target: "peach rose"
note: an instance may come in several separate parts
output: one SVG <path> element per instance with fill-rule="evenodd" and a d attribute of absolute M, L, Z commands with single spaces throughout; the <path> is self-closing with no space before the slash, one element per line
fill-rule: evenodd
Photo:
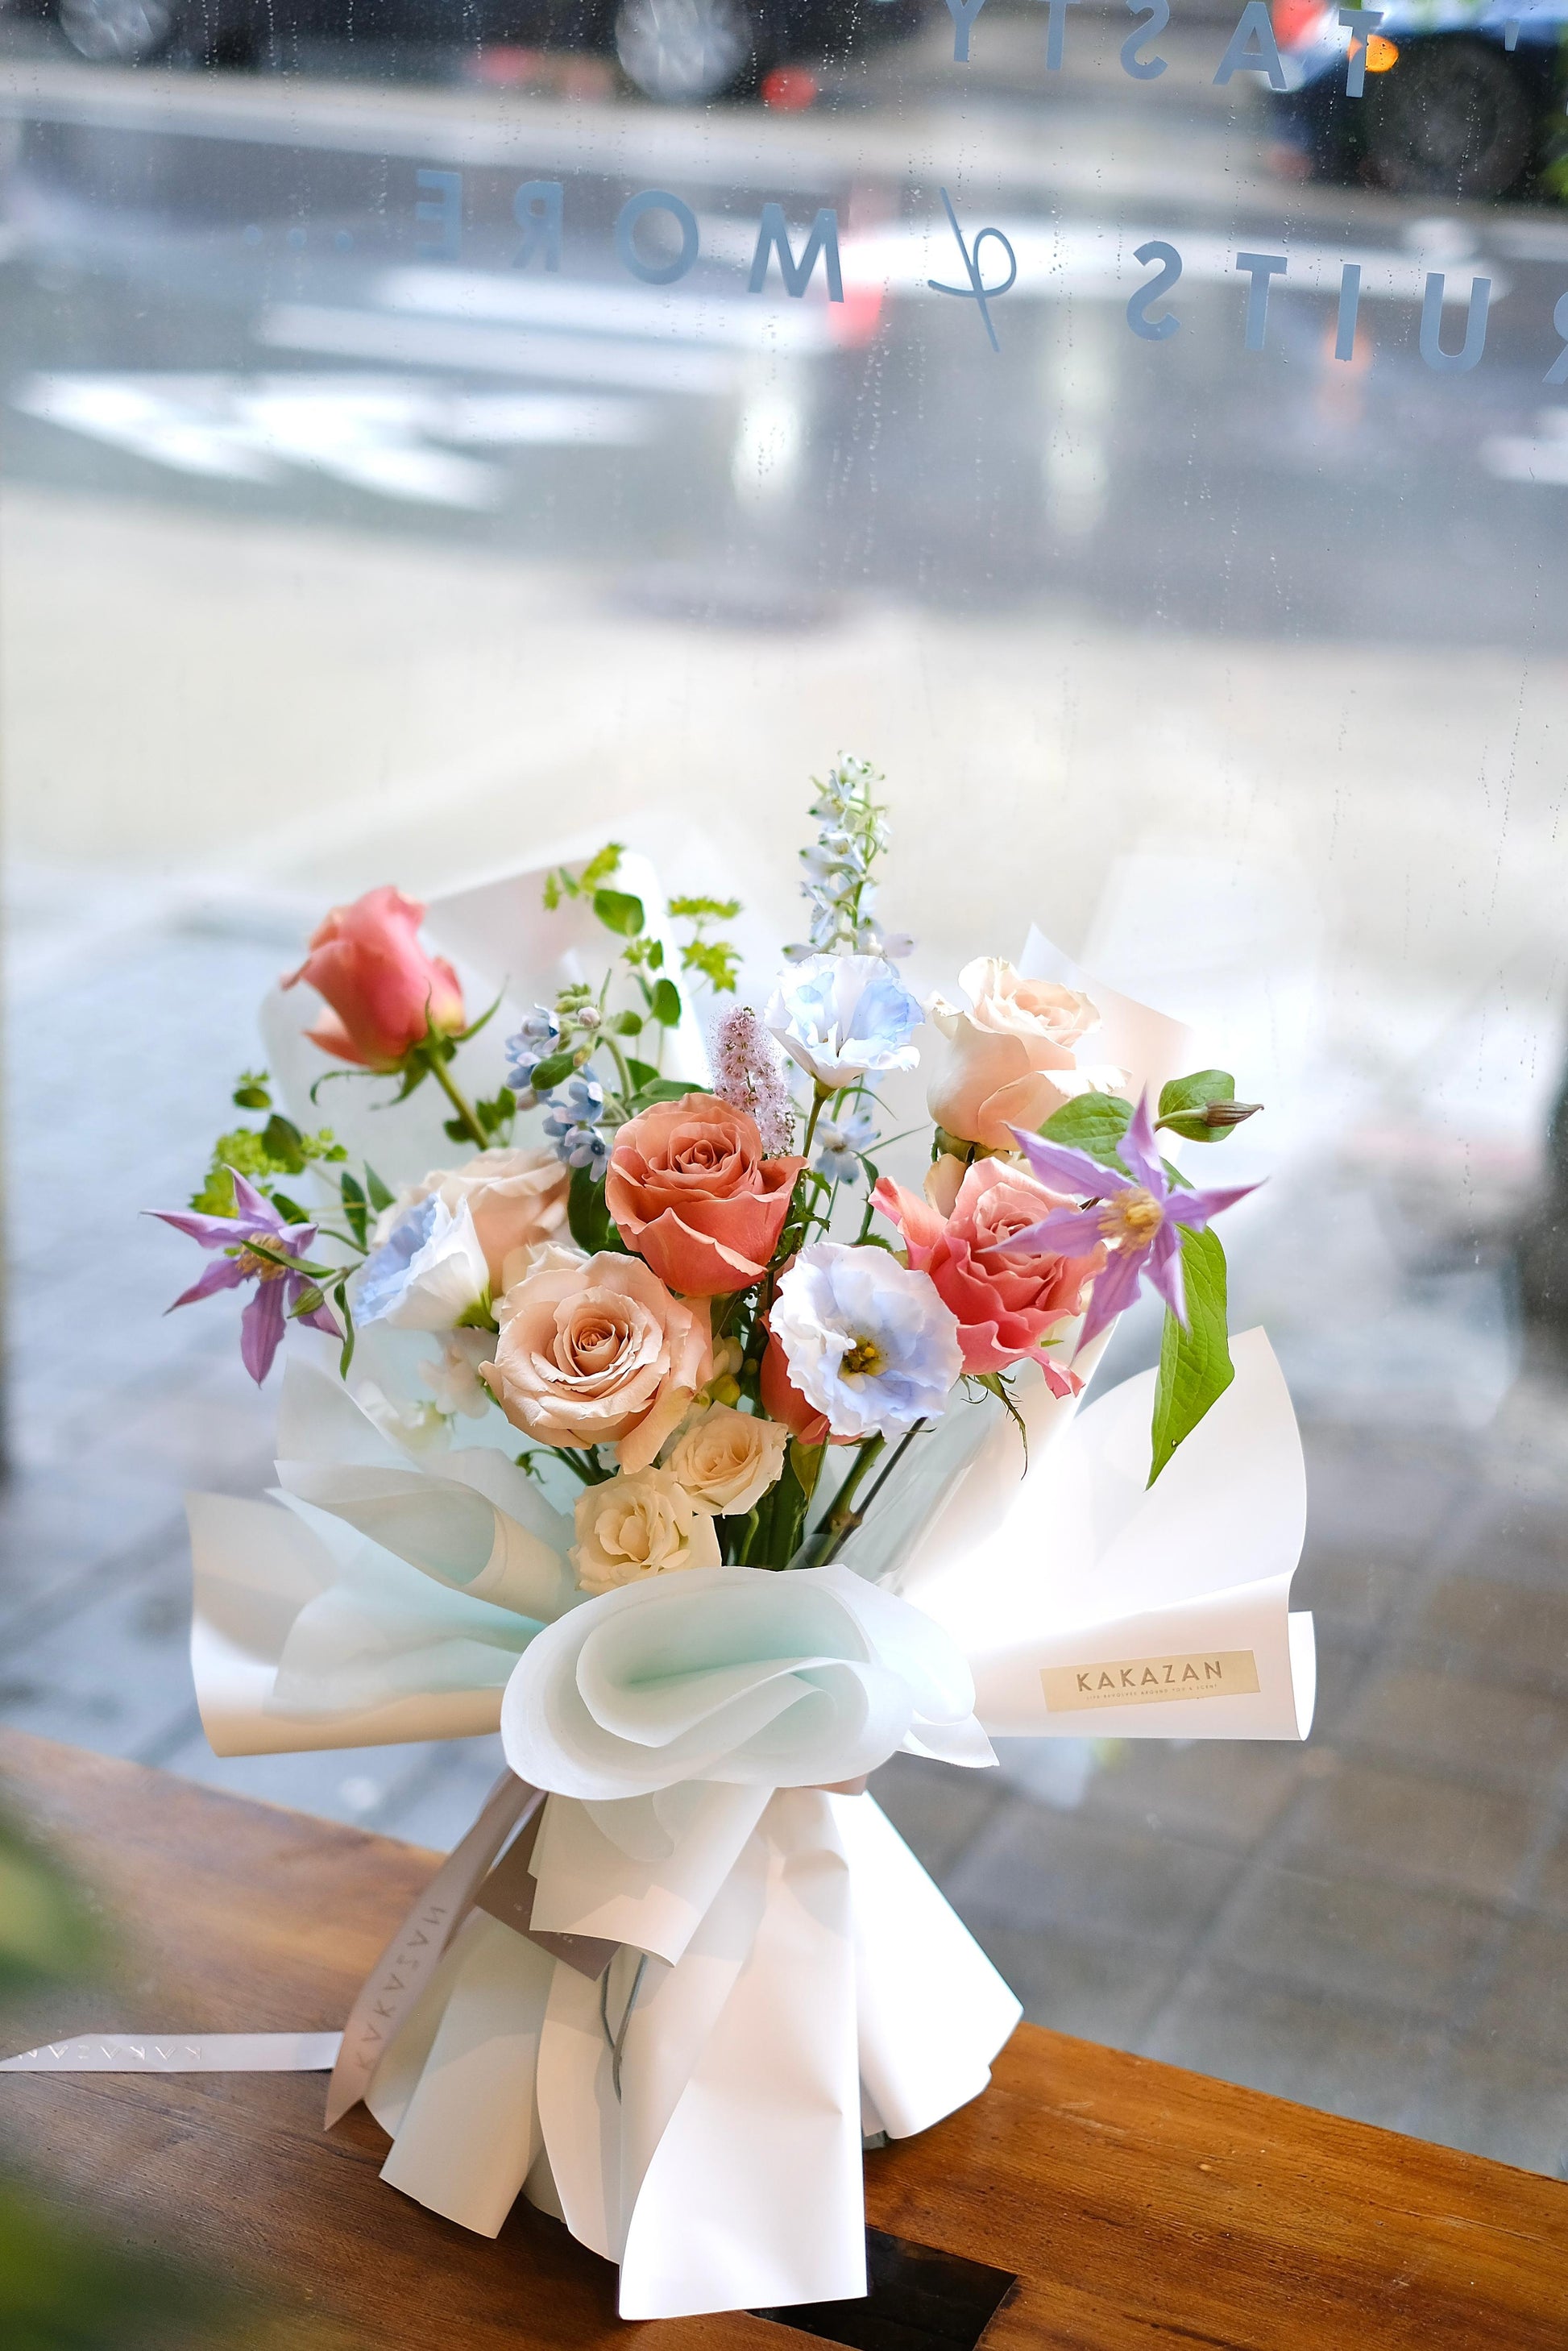
<path fill-rule="evenodd" d="M 416 935 L 425 910 L 388 885 L 372 890 L 350 905 L 332 909 L 311 938 L 306 961 L 281 983 L 287 988 L 305 980 L 322 996 L 329 1008 L 308 1034 L 322 1050 L 350 1062 L 378 1070 L 391 1070 L 428 1033 L 453 1035 L 465 1025 L 461 987 L 450 964 L 427 953 Z"/>
<path fill-rule="evenodd" d="M 695 1567 L 718 1567 L 722 1562 L 713 1519 L 666 1469 L 644 1468 L 634 1474 L 622 1474 L 585 1489 L 575 1503 L 575 1541 L 570 1553 L 580 1588 L 597 1595 L 653 1576 Z"/>
<path fill-rule="evenodd" d="M 497 1306 L 499 1334 L 494 1361 L 480 1373 L 512 1424 L 544 1446 L 616 1445 L 622 1469 L 639 1470 L 651 1464 L 711 1374 L 712 1356 L 707 1308 L 678 1301 L 640 1259 L 602 1252 L 576 1263 L 541 1266 L 507 1290 Z"/>
<path fill-rule="evenodd" d="M 499 1295 L 517 1272 L 507 1275 L 507 1259 L 557 1237 L 565 1223 L 570 1172 L 550 1149 L 495 1149 L 484 1151 L 455 1168 L 433 1170 L 419 1184 L 402 1192 L 377 1226 L 379 1241 L 408 1207 L 434 1193 L 454 1215 L 465 1200 L 490 1272 L 492 1295 Z"/>
<path fill-rule="evenodd" d="M 716 1403 L 682 1431 L 664 1464 L 695 1502 L 714 1514 L 741 1514 L 750 1510 L 781 1474 L 789 1431 L 777 1421 Z"/>
<path fill-rule="evenodd" d="M 967 1168 L 946 1218 L 934 1206 L 883 1176 L 873 1192 L 873 1204 L 904 1232 L 910 1265 L 926 1272 L 957 1322 L 965 1371 L 975 1374 L 999 1372 L 1027 1357 L 1040 1360 L 1052 1387 L 1066 1392 L 1064 1374 L 1040 1355 L 1042 1344 L 1083 1310 L 1087 1287 L 1106 1260 L 1103 1248 L 1082 1258 L 1008 1250 L 1008 1239 L 1064 1204 L 1018 1164 L 989 1157 Z"/>
<path fill-rule="evenodd" d="M 926 1102 L 933 1120 L 953 1136 L 995 1150 L 1014 1151 L 1013 1125 L 1035 1130 L 1070 1098 L 1099 1085 L 1112 1090 L 1125 1082 L 1124 1072 L 1103 1070 L 1079 1071 L 1073 1049 L 1098 1022 L 1100 1017 L 1087 997 L 1056 983 L 1024 978 L 1005 960 L 989 956 L 971 962 L 959 976 L 972 1002 L 967 1012 L 934 997 L 927 1016 L 945 1040 L 929 1079 Z"/>
<path fill-rule="evenodd" d="M 753 1117 L 710 1094 L 695 1092 L 651 1106 L 619 1129 L 606 1179 L 606 1206 L 623 1239 L 674 1290 L 688 1296 L 709 1297 L 741 1290 L 760 1280 L 779 1241 L 802 1159 L 792 1156 L 764 1157 L 759 1128 Z"/>

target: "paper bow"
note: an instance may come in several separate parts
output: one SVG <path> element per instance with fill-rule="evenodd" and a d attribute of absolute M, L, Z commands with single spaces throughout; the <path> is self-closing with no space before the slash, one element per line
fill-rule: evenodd
<path fill-rule="evenodd" d="M 737 1566 L 689 1571 L 643 1582 L 596 1598 L 537 1637 L 508 1684 L 500 1725 L 508 1762 L 522 1778 L 572 1797 L 600 1800 L 644 1794 L 692 1779 L 789 1788 L 843 1782 L 873 1769 L 901 1747 L 965 1765 L 995 1761 L 973 1715 L 973 1681 L 959 1650 L 922 1612 L 833 1565 L 786 1574 Z"/>

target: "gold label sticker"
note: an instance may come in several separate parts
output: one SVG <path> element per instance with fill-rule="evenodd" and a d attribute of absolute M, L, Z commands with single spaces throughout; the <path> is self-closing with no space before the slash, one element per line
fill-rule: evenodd
<path fill-rule="evenodd" d="M 1197 1653 L 1042 1669 L 1040 1677 L 1048 1711 L 1064 1711 L 1256 1694 L 1260 1687 L 1253 1651 Z"/>

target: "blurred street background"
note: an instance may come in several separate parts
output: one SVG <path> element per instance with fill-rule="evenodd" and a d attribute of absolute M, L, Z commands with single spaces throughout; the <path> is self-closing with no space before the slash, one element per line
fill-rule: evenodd
<path fill-rule="evenodd" d="M 0 693 L 9 973 L 10 1485 L 0 1506 L 0 1716 L 16 1724 L 440 1846 L 462 1833 L 497 1765 L 489 1744 L 216 1763 L 189 1686 L 183 1487 L 265 1488 L 275 1399 L 249 1388 L 222 1307 L 160 1319 L 188 1274 L 181 1242 L 135 1212 L 184 1201 L 255 1054 L 254 1006 L 329 903 L 388 879 L 420 896 L 527 861 L 564 834 L 669 820 L 786 937 L 811 774 L 845 747 L 885 770 L 895 830 L 885 910 L 919 941 L 908 975 L 949 995 L 972 955 L 1017 955 L 1032 923 L 1104 980 L 1180 1015 L 1266 1112 L 1225 1149 L 1269 1186 L 1234 1218 L 1232 1323 L 1265 1322 L 1291 1378 L 1310 1454 L 1312 1531 L 1296 1601 L 1318 1614 L 1319 1719 L 1305 1749 L 1062 1743 L 1011 1752 L 996 1776 L 891 1766 L 883 1801 L 1041 2022 L 1545 2170 L 1568 2175 L 1568 1428 L 1557 1317 L 1568 1312 L 1568 1167 L 1551 1150 L 1568 976 L 1568 394 L 1549 383 L 1568 248 L 1545 146 L 1503 193 L 1305 177 L 1254 74 L 1213 81 L 1236 13 L 1176 5 L 1155 82 L 1122 71 L 1126 15 L 1072 8 L 1060 69 L 1047 69 L 1044 9 L 989 0 L 957 68 L 950 16 L 769 68 L 761 93 L 656 105 L 604 46 L 411 36 L 388 15 L 253 36 L 156 14 L 163 0 L 61 0 L 62 14 L 0 16 Z M 847 300 L 746 292 L 762 204 L 780 201 L 799 243 L 821 204 L 840 213 Z M 639 286 L 615 258 L 615 214 L 645 187 L 674 191 L 699 218 L 702 258 L 679 285 Z M 967 232 L 1002 227 L 1020 264 L 988 345 L 951 240 L 942 190 Z M 1492 302 L 1480 363 L 1440 372 L 1418 350 L 1423 287 L 1442 270 L 1450 352 L 1479 277 Z M 1184 254 L 1172 338 L 1140 340 L 1124 316 L 1151 237 Z M 519 186 L 563 183 L 562 269 L 520 265 Z M 1245 348 L 1243 251 L 1285 254 L 1260 351 Z M 1354 354 L 1334 358 L 1341 260 L 1364 266 Z M 1103 1380 L 1150 1360 L 1154 1326 L 1132 1321 Z"/>

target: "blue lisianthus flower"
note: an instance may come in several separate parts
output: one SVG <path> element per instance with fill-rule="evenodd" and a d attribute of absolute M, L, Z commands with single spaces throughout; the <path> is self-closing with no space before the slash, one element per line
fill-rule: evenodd
<path fill-rule="evenodd" d="M 835 1121 L 821 1120 L 815 1131 L 816 1154 L 813 1163 L 814 1170 L 834 1184 L 858 1182 L 862 1175 L 862 1155 L 868 1154 L 876 1139 L 876 1126 L 872 1113 L 861 1100 L 852 1100 Z"/>
<path fill-rule="evenodd" d="M 895 1436 L 942 1413 L 963 1368 L 957 1322 L 925 1273 L 910 1270 L 882 1248 L 818 1242 L 802 1250 L 781 1280 L 769 1320 L 773 1338 L 782 1350 L 792 1384 L 826 1419 L 832 1436 L 846 1439 Z"/>
<path fill-rule="evenodd" d="M 810 957 L 782 977 L 768 1003 L 764 1022 L 781 1046 L 825 1092 L 838 1091 L 875 1071 L 915 1067 L 920 1055 L 910 1040 L 925 1017 L 920 1002 L 904 987 L 894 967 L 881 956 L 866 955 L 820 955 Z"/>
<path fill-rule="evenodd" d="M 466 1202 L 454 1215 L 434 1193 L 410 1208 L 366 1260 L 357 1279 L 356 1312 L 361 1323 L 384 1322 L 394 1327 L 445 1332 L 455 1328 L 466 1314 L 488 1301 L 489 1271 Z"/>

